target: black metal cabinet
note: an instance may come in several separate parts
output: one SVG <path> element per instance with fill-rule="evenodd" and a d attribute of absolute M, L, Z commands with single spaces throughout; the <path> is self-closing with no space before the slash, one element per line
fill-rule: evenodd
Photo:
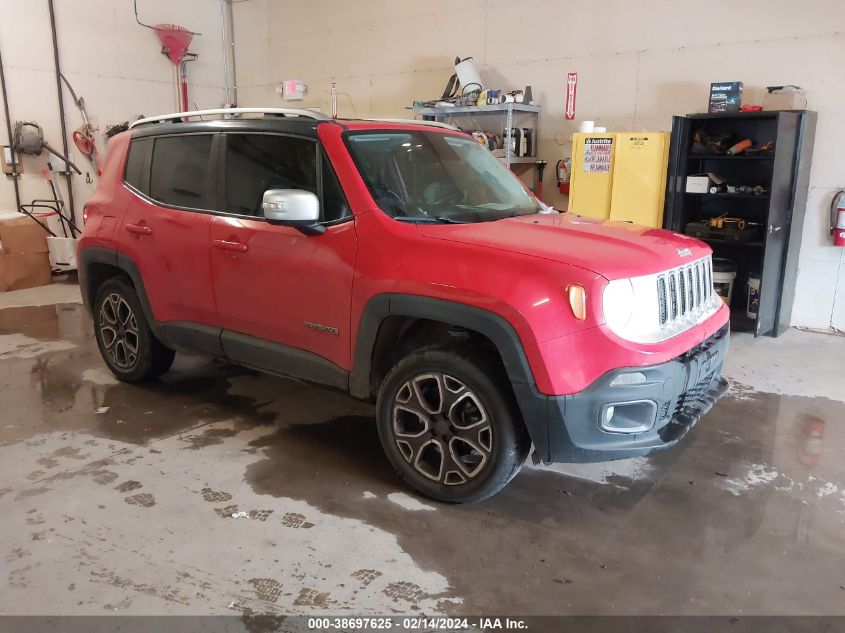
<path fill-rule="evenodd" d="M 731 304 L 732 325 L 735 330 L 753 331 L 757 335 L 778 336 L 788 328 L 794 297 L 798 255 L 802 233 L 817 113 L 809 111 L 762 111 L 757 112 L 714 114 L 694 114 L 673 117 L 664 227 L 678 232 L 695 235 L 713 247 L 714 256 L 729 259 L 737 265 L 737 272 Z M 725 137 L 732 139 L 726 145 L 748 137 L 757 148 L 773 141 L 774 150 L 751 155 L 742 153 L 731 155 L 693 145 L 695 140 Z M 687 176 L 704 173 L 716 174 L 735 190 L 691 194 L 687 189 Z M 746 317 L 746 283 L 752 275 L 760 278 L 759 305 L 756 320 Z M 711 218 L 737 218 L 745 224 L 744 230 L 703 228 Z"/>

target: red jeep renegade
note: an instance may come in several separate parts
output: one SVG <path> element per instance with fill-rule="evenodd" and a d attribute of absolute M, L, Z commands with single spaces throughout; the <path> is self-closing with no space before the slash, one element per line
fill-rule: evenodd
<path fill-rule="evenodd" d="M 153 379 L 169 369 L 176 350 L 203 353 L 248 367 L 331 386 L 377 404 L 377 424 L 383 448 L 393 466 L 417 491 L 441 501 L 466 502 L 482 499 L 501 489 L 518 472 L 532 446 L 538 461 L 593 462 L 640 455 L 675 444 L 727 390 L 720 373 L 728 342 L 728 310 L 713 289 L 710 248 L 697 240 L 665 231 L 550 212 L 490 152 L 469 136 L 440 124 L 331 120 L 311 111 L 240 109 L 221 119 L 190 122 L 184 114 L 139 121 L 112 139 L 98 191 L 84 209 L 87 220 L 79 248 L 79 270 L 83 298 L 94 318 L 97 342 L 105 362 L 118 378 L 131 382 Z"/>

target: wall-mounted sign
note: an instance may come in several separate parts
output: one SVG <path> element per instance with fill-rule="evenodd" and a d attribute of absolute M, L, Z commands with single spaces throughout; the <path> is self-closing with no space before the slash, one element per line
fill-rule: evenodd
<path fill-rule="evenodd" d="M 302 100 L 304 97 L 304 93 L 306 88 L 304 82 L 301 80 L 286 80 L 283 85 L 283 93 L 284 99 L 289 101 L 296 100 Z"/>
<path fill-rule="evenodd" d="M 565 120 L 574 120 L 575 118 L 576 97 L 577 87 L 577 73 L 571 72 L 567 75 L 565 106 Z"/>
<path fill-rule="evenodd" d="M 584 173 L 610 173 L 613 141 L 612 137 L 604 138 L 598 138 L 592 137 L 584 139 L 585 145 L 583 168 Z"/>

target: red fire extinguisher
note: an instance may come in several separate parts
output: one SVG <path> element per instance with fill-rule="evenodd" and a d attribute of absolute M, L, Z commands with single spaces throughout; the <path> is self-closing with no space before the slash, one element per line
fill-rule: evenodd
<path fill-rule="evenodd" d="M 559 190 L 561 194 L 568 195 L 570 190 L 570 158 L 564 158 L 566 159 L 559 160 L 556 165 L 556 179 Z"/>
<path fill-rule="evenodd" d="M 830 229 L 833 236 L 833 242 L 835 246 L 845 246 L 845 190 L 840 190 L 834 196 L 831 205 L 831 216 Z"/>

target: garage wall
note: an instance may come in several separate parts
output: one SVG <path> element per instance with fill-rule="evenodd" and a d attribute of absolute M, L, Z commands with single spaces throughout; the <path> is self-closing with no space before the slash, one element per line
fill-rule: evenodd
<path fill-rule="evenodd" d="M 845 182 L 841 167 L 841 146 L 845 133 L 845 88 L 839 68 L 845 55 L 845 4 L 840 0 L 815 0 L 809 4 L 785 0 L 715 0 L 702 7 L 674 0 L 627 1 L 483 0 L 408 2 L 360 0 L 339 4 L 330 0 L 250 0 L 234 5 L 240 105 L 281 105 L 273 86 L 285 79 L 303 78 L 309 89 L 304 105 L 319 105 L 328 113 L 330 80 L 337 80 L 341 116 L 410 116 L 405 108 L 415 99 L 435 98 L 443 92 L 454 56 L 474 56 L 488 85 L 510 89 L 533 85 L 535 98 L 544 108 L 539 156 L 550 163 L 545 177 L 546 191 L 555 190 L 551 166 L 568 152 L 575 123 L 563 121 L 565 73 L 579 72 L 576 119 L 591 119 L 611 129 L 670 130 L 672 115 L 705 110 L 710 82 L 744 80 L 746 103 L 761 103 L 764 85 L 796 83 L 808 90 L 809 107 L 820 112 L 793 324 L 816 328 L 845 330 L 845 250 L 831 246 L 826 224 L 830 198 Z M 551 201 L 565 209 L 565 200 L 556 194 Z"/>
<path fill-rule="evenodd" d="M 134 119 L 140 114 L 149 115 L 174 111 L 173 65 L 160 52 L 161 46 L 153 31 L 139 26 L 135 20 L 132 0 L 54 0 L 62 71 L 78 95 L 84 97 L 92 124 L 100 127 L 100 152 L 104 156 L 105 140 L 102 135 L 107 125 Z M 61 151 L 61 138 L 48 7 L 47 0 L 0 0 L 0 37 L 12 120 L 37 121 L 43 128 L 48 142 Z M 195 38 L 189 50 L 199 54 L 199 60 L 188 64 L 190 99 L 200 107 L 219 107 L 225 99 L 222 58 L 221 17 L 219 0 L 137 0 L 141 20 L 149 24 L 176 23 L 203 34 Z M 41 172 L 46 167 L 47 156 L 46 152 L 40 157 L 25 157 L 21 186 L 23 201 L 51 197 Z M 80 154 L 68 139 L 74 159 L 84 176 L 75 176 L 73 182 L 78 217 L 84 203 L 93 194 L 95 183 L 85 184 L 85 171 L 96 177 L 92 164 Z M 65 87 L 64 96 L 68 135 L 83 123 L 79 112 Z M 12 179 L 0 175 L 0 210 L 12 210 L 15 206 Z M 5 121 L 0 117 L 0 144 L 8 144 Z"/>

